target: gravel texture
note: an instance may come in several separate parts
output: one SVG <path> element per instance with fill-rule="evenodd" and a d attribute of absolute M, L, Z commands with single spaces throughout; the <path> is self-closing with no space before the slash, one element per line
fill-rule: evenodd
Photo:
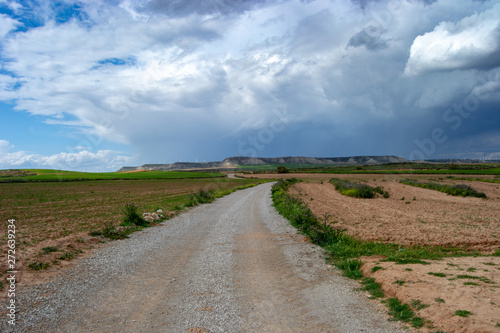
<path fill-rule="evenodd" d="M 270 196 L 270 183 L 236 192 L 207 205 L 198 206 L 158 226 L 134 234 L 128 239 L 117 241 L 86 258 L 51 282 L 19 291 L 17 299 L 19 311 L 15 330 L 8 326 L 6 320 L 2 320 L 0 331 L 5 332 L 297 332 L 401 332 L 396 323 L 390 322 L 380 306 L 355 289 L 359 287 L 356 283 L 343 278 L 338 271 L 326 264 L 322 250 L 304 240 L 289 223 L 274 210 Z"/>

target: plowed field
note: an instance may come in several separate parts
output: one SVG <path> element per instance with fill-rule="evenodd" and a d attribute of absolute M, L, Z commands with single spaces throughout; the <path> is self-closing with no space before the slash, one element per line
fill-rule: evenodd
<path fill-rule="evenodd" d="M 489 253 L 500 247 L 500 184 L 478 182 L 454 181 L 444 180 L 445 183 L 465 183 L 488 195 L 488 199 L 452 196 L 438 191 L 415 187 L 399 183 L 400 176 L 348 176 L 354 180 L 363 181 L 372 186 L 381 186 L 390 193 L 390 198 L 358 199 L 342 195 L 326 180 L 322 184 L 316 181 L 305 182 L 297 184 L 291 189 L 291 193 L 302 197 L 316 216 L 328 218 L 330 222 L 337 222 L 336 226 L 345 229 L 349 234 L 367 240 L 390 242 L 401 244 L 420 244 L 450 246 L 478 250 L 484 253 Z"/>

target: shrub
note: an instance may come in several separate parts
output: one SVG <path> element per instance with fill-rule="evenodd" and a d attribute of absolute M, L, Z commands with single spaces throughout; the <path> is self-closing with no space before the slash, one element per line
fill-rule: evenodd
<path fill-rule="evenodd" d="M 187 207 L 191 207 L 200 204 L 213 202 L 216 198 L 216 194 L 214 190 L 208 190 L 200 189 L 198 192 L 194 193 L 189 196 L 188 201 L 185 205 Z"/>
<path fill-rule="evenodd" d="M 137 229 L 129 227 L 120 228 L 120 229 L 114 226 L 112 222 L 107 222 L 102 230 L 102 236 L 112 240 L 116 240 L 121 239 L 128 238 L 129 234 L 130 234 Z"/>
<path fill-rule="evenodd" d="M 385 199 L 389 197 L 389 193 L 379 186 L 377 187 L 372 187 L 368 185 L 346 180 L 335 178 L 330 179 L 330 183 L 334 185 L 336 190 L 340 192 L 341 194 L 357 198 L 371 198 L 375 197 L 377 193 L 382 195 Z"/>
<path fill-rule="evenodd" d="M 124 226 L 136 225 L 137 226 L 147 226 L 149 223 L 140 216 L 137 212 L 137 206 L 133 203 L 129 204 L 126 204 L 122 211 L 125 215 L 125 217 L 122 224 Z"/>
<path fill-rule="evenodd" d="M 277 167 L 277 173 L 283 174 L 284 173 L 289 173 L 289 170 L 284 166 L 281 166 Z"/>
<path fill-rule="evenodd" d="M 92 236 L 102 236 L 111 240 L 115 240 L 127 238 L 133 231 L 137 230 L 137 228 L 128 226 L 129 227 L 118 227 L 120 228 L 115 227 L 113 223 L 111 222 L 107 222 L 101 230 L 95 230 L 88 233 Z"/>

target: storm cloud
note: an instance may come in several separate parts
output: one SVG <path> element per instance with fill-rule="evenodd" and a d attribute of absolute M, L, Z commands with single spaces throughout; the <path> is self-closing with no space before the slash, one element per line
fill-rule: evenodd
<path fill-rule="evenodd" d="M 11 1 L 0 4 L 1 46 L 0 99 L 13 107 L 5 113 L 6 120 L 15 112 L 66 133 L 60 137 L 65 147 L 84 147 L 80 150 L 39 148 L 16 150 L 21 139 L 15 135 L 3 136 L 5 153 L 0 156 L 0 166 L 29 165 L 15 162 L 15 156 L 25 157 L 31 154 L 50 167 L 49 157 L 88 160 L 91 164 L 122 163 L 132 164 L 218 160 L 235 155 L 271 157 L 287 155 L 332 156 L 375 154 L 419 158 L 483 156 L 491 157 L 499 155 L 500 57 L 500 5 L 498 1 L 350 1 L 159 1 L 127 1 L 111 3 L 63 1 L 60 6 L 46 7 L 41 10 Z"/>

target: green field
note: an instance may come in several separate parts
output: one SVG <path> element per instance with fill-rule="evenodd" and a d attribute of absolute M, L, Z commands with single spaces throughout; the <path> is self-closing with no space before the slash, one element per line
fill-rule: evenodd
<path fill-rule="evenodd" d="M 18 170 L 0 170 L 0 183 L 27 182 L 81 181 L 98 180 L 137 180 L 160 179 L 214 178 L 219 177 L 225 177 L 223 173 L 205 172 L 162 171 L 121 172 L 93 173 L 71 171 L 67 171 L 47 169 L 20 169 Z"/>
<path fill-rule="evenodd" d="M 309 169 L 320 168 L 321 165 L 305 164 L 299 164 L 286 163 L 282 164 L 274 164 L 252 165 L 243 165 L 237 166 L 235 172 L 244 172 L 248 171 L 265 172 L 275 172 L 278 166 L 283 166 L 291 170 L 305 170 Z"/>
<path fill-rule="evenodd" d="M 290 170 L 290 172 L 311 173 L 353 174 L 454 174 L 477 175 L 500 175 L 500 165 L 496 164 L 490 164 L 486 163 L 482 164 L 448 164 L 426 163 L 400 163 L 396 164 L 367 165 L 359 166 L 336 166 L 305 168 L 299 168 Z"/>

